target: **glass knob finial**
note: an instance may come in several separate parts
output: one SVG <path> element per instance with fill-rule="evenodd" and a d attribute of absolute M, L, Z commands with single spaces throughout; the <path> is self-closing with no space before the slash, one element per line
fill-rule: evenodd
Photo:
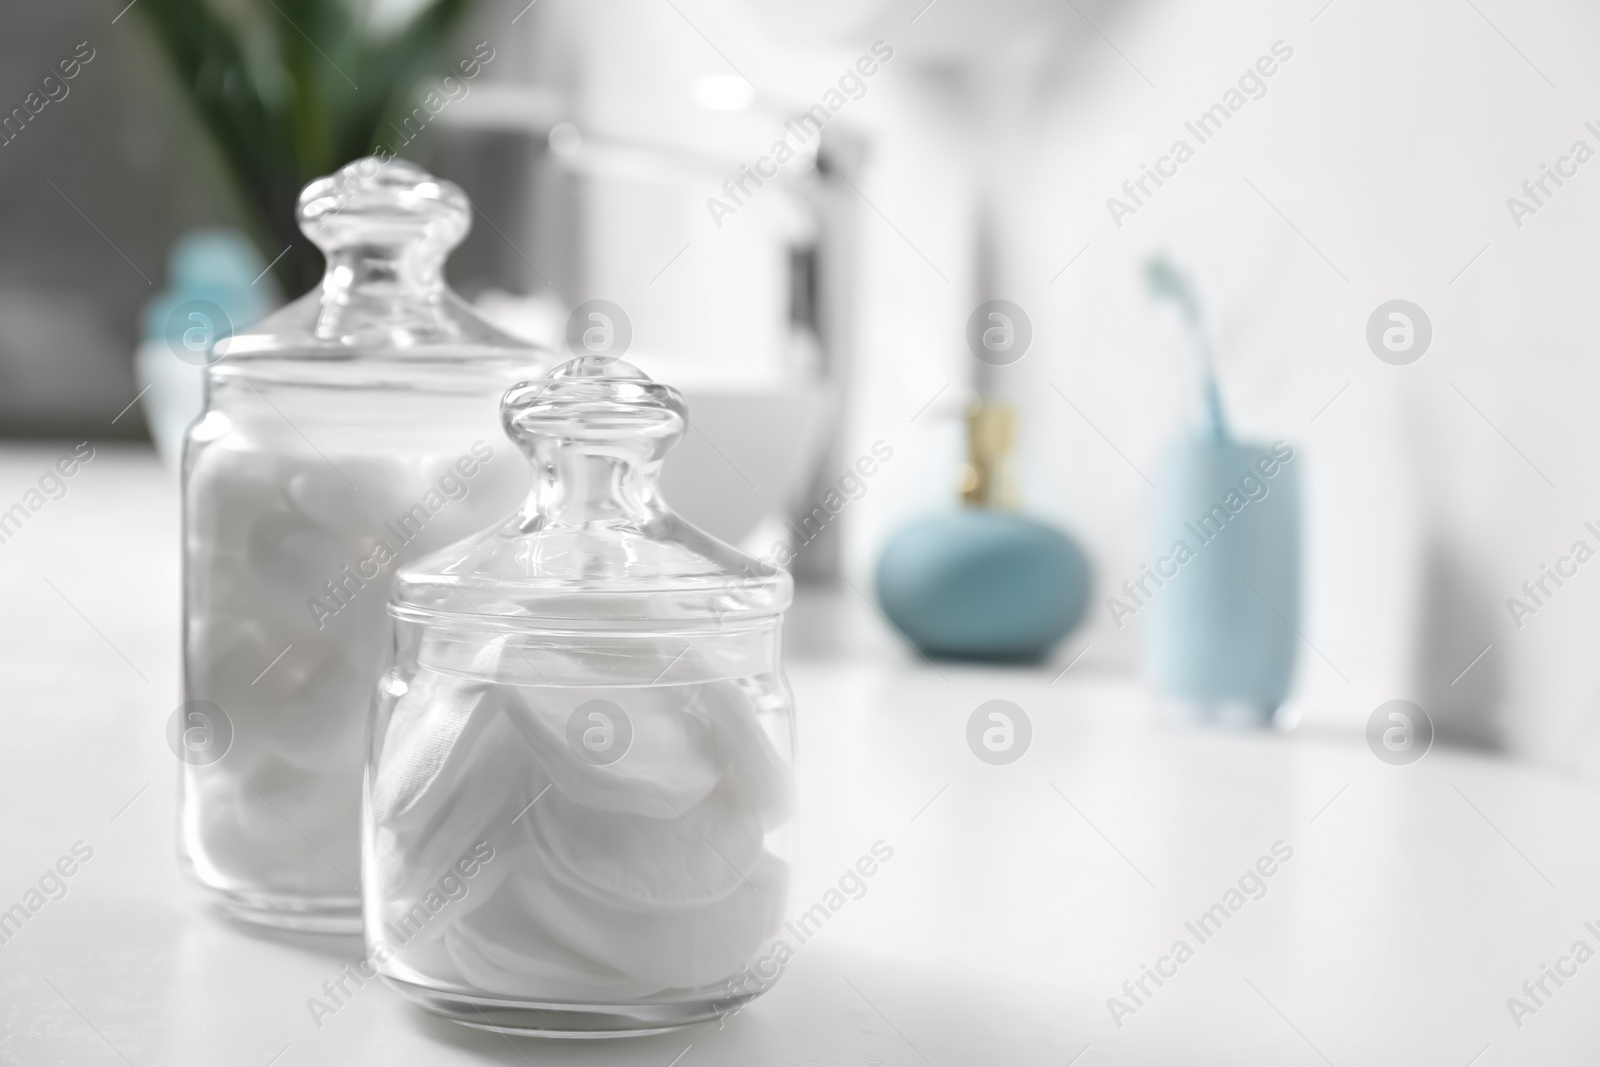
<path fill-rule="evenodd" d="M 308 184 L 299 198 L 298 215 L 301 230 L 330 256 L 353 245 L 424 250 L 440 262 L 464 238 L 471 226 L 471 203 L 454 183 L 436 178 L 409 161 L 368 157 L 351 162 L 334 174 Z"/>
<path fill-rule="evenodd" d="M 444 278 L 444 260 L 470 229 L 472 205 L 455 184 L 436 178 L 408 161 L 370 157 L 351 162 L 334 174 L 310 183 L 299 198 L 298 213 L 301 230 L 322 250 L 327 261 L 315 330 L 317 338 L 387 344 L 396 347 L 446 343 L 464 336 L 461 316 L 452 309 L 461 303 L 448 291 Z"/>
<path fill-rule="evenodd" d="M 508 435 L 526 450 L 540 439 L 566 444 L 590 443 L 628 452 L 639 452 L 642 461 L 659 460 L 687 429 L 687 409 L 681 394 L 675 388 L 653 380 L 628 362 L 579 356 L 553 369 L 545 377 L 513 386 L 502 399 L 502 420 Z"/>

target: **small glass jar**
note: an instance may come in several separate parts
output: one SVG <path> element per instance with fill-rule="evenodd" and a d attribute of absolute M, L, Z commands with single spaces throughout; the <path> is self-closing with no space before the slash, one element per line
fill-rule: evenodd
<path fill-rule="evenodd" d="M 293 929 L 354 932 L 360 929 L 359 859 L 361 778 L 371 689 L 389 644 L 388 587 L 394 569 L 504 515 L 526 494 L 527 472 L 498 427 L 498 400 L 508 386 L 550 367 L 547 355 L 481 321 L 442 281 L 443 259 L 470 227 L 470 206 L 461 191 L 402 161 L 365 159 L 306 187 L 299 204 L 301 228 L 327 255 L 323 287 L 212 349 L 205 413 L 187 433 L 184 462 L 184 703 L 174 745 L 180 757 L 179 855 L 186 873 L 230 915 Z"/>
<path fill-rule="evenodd" d="M 363 887 L 370 959 L 392 986 L 431 1010 L 471 1027 L 579 1037 L 654 1032 L 712 1017 L 750 999 L 766 984 L 746 969 L 775 946 L 784 918 L 794 849 L 792 700 L 781 670 L 780 621 L 792 598 L 792 579 L 687 525 L 666 507 L 654 484 L 662 459 L 688 425 L 682 397 L 628 365 L 584 357 L 507 393 L 502 410 L 507 432 L 534 464 L 533 487 L 522 509 L 488 530 L 399 571 L 390 611 L 396 620 L 393 658 L 376 692 L 366 788 Z"/>

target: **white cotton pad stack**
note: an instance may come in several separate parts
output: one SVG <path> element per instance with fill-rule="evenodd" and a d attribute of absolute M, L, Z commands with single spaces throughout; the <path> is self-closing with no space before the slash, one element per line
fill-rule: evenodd
<path fill-rule="evenodd" d="M 541 872 L 572 891 L 620 909 L 685 913 L 709 906 L 733 893 L 763 849 L 759 813 L 744 805 L 731 787 L 720 787 L 680 817 L 662 818 L 608 812 L 580 805 L 558 790 L 530 813 L 529 830 L 537 852 L 547 860 Z"/>
<path fill-rule="evenodd" d="M 659 990 L 660 984 L 631 977 L 571 949 L 548 934 L 543 923 L 529 921 L 524 903 L 516 893 L 501 891 L 475 912 L 470 930 L 464 923 L 452 926 L 443 944 L 448 954 L 440 969 L 454 976 L 463 988 L 508 997 L 520 997 L 557 1002 L 627 1000 L 650 996 Z"/>
<path fill-rule="evenodd" d="M 504 844 L 513 834 L 512 822 L 548 782 L 531 765 L 523 742 L 502 712 L 508 698 L 503 688 L 474 678 L 419 668 L 395 703 L 374 774 L 368 802 L 375 830 L 372 843 L 374 868 L 392 914 L 383 916 L 386 921 L 420 899 L 480 841 L 490 841 L 504 861 Z M 474 880 L 471 907 L 481 904 L 487 890 L 504 878 L 511 864 L 490 862 L 487 876 Z M 492 675 L 504 639 L 496 639 L 478 653 L 474 667 Z"/>
<path fill-rule="evenodd" d="M 585 806 L 604 811 L 625 812 L 669 819 L 701 802 L 715 786 L 723 770 L 717 756 L 711 729 L 701 718 L 684 712 L 684 694 L 667 687 L 658 689 L 642 688 L 524 689 L 516 693 L 511 718 L 542 765 L 563 793 Z M 578 759 L 568 744 L 567 721 L 577 705 L 598 699 L 609 701 L 624 709 L 631 723 L 632 739 L 627 754 L 615 763 L 600 767 Z"/>
<path fill-rule="evenodd" d="M 485 466 L 463 499 L 448 502 L 405 544 L 391 525 L 437 486 L 465 447 L 443 455 L 289 455 L 215 447 L 199 452 L 188 482 L 187 664 L 189 696 L 220 705 L 232 726 L 232 747 L 218 763 L 185 767 L 186 847 L 203 881 L 219 888 L 322 897 L 353 898 L 358 879 L 360 804 L 366 721 L 375 676 L 390 638 L 386 604 L 395 567 L 504 515 L 513 508 L 522 488 Z M 360 585 L 346 577 L 379 554 L 380 541 L 395 555 Z M 342 601 L 329 595 L 329 581 L 341 590 Z"/>
<path fill-rule="evenodd" d="M 434 735 L 424 742 L 386 742 L 372 786 L 372 813 L 387 911 L 398 914 L 409 908 L 431 873 L 487 837 L 497 852 L 463 900 L 447 906 L 427 931 L 427 947 L 401 949 L 398 960 L 414 978 L 463 992 L 559 1002 L 621 1002 L 719 983 L 748 963 L 780 926 L 791 872 L 767 846 L 767 835 L 792 817 L 792 786 L 788 764 L 758 724 L 758 711 L 786 700 L 772 678 L 642 688 L 575 688 L 498 685 L 457 679 L 443 684 L 424 668 L 398 703 L 389 730 L 421 730 Z M 624 757 L 608 765 L 589 764 L 568 747 L 567 720 L 579 706 L 599 698 L 614 703 L 627 714 L 633 737 Z M 429 857 L 421 872 L 383 866 L 383 856 Z M 497 728 L 515 739 L 496 748 L 484 741 Z M 468 818 L 461 807 L 480 804 L 484 819 Z M 406 707 L 407 700 L 430 704 L 426 710 Z"/>

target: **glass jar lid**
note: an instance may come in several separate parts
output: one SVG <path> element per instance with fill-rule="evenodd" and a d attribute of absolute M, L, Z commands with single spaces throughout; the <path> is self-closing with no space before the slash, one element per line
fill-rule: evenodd
<path fill-rule="evenodd" d="M 298 199 L 300 230 L 322 250 L 328 264 L 321 286 L 254 325 L 218 342 L 214 351 L 220 373 L 242 363 L 288 359 L 331 362 L 368 358 L 409 364 L 530 363 L 530 353 L 542 350 L 489 324 L 447 286 L 443 274 L 445 259 L 471 228 L 471 203 L 459 188 L 402 159 L 366 157 L 307 185 Z"/>
<path fill-rule="evenodd" d="M 632 365 L 606 357 L 580 357 L 558 367 L 542 378 L 515 386 L 506 393 L 500 410 L 507 433 L 533 464 L 532 485 L 525 505 L 502 523 L 403 568 L 397 575 L 392 612 L 399 618 L 517 620 L 567 629 L 672 628 L 701 629 L 778 616 L 793 600 L 789 572 L 752 558 L 683 521 L 662 500 L 656 481 L 665 456 L 688 428 L 686 404 L 678 390 L 653 380 Z"/>

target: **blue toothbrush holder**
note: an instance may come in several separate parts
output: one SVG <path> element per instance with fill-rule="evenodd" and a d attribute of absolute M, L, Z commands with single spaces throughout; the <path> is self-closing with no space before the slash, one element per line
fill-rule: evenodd
<path fill-rule="evenodd" d="M 1111 611 L 1120 627 L 1137 614 L 1143 627 L 1146 678 L 1184 718 L 1198 725 L 1247 728 L 1271 727 L 1290 690 L 1298 650 L 1301 597 L 1301 514 L 1298 452 L 1285 442 L 1266 444 L 1188 438 L 1171 449 L 1157 495 L 1150 561 L 1112 597 Z"/>

